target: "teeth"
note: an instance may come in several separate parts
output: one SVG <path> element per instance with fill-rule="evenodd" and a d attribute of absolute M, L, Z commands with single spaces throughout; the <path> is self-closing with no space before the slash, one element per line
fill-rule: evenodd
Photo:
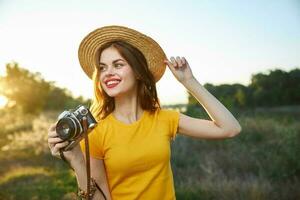
<path fill-rule="evenodd" d="M 121 82 L 117 80 L 112 80 L 114 81 L 109 81 L 105 84 L 110 85 Z"/>

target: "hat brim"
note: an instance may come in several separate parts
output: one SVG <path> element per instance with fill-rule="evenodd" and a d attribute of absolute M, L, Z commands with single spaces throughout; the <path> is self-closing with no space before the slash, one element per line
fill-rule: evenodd
<path fill-rule="evenodd" d="M 149 69 L 153 75 L 156 82 L 160 80 L 164 73 L 166 68 L 166 65 L 163 60 L 167 58 L 163 50 L 158 43 L 151 38 L 133 29 L 126 27 L 112 25 L 114 26 L 105 26 L 97 29 L 88 34 L 82 41 L 80 44 L 78 52 L 79 61 L 82 68 L 89 78 L 92 79 L 93 72 L 96 67 L 99 60 L 97 57 L 97 52 L 100 47 L 105 43 L 117 40 L 121 40 L 126 42 L 134 46 L 139 49 L 146 58 Z"/>

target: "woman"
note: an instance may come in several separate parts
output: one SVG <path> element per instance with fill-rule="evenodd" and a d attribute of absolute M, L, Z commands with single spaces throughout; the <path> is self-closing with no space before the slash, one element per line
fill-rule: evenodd
<path fill-rule="evenodd" d="M 107 199 L 115 199 L 119 200 L 126 199 L 160 199 L 165 200 L 176 199 L 174 189 L 173 177 L 170 164 L 170 141 L 175 139 L 177 132 L 181 134 L 195 138 L 216 139 L 235 137 L 241 130 L 239 123 L 229 111 L 196 80 L 187 61 L 184 57 L 172 57 L 168 60 L 159 45 L 151 38 L 135 30 L 120 26 L 106 26 L 91 32 L 82 42 L 79 49 L 79 59 L 82 67 L 86 74 L 93 80 L 95 97 L 91 107 L 91 111 L 98 122 L 98 126 L 89 134 L 91 161 L 91 176 L 103 191 Z M 157 95 L 155 83 L 159 80 L 165 71 L 166 64 L 175 77 L 199 102 L 205 109 L 212 120 L 208 120 L 193 118 L 173 110 L 161 109 Z M 84 156 L 82 152 L 85 147 L 82 141 L 75 148 L 63 154 L 74 169 L 79 187 L 85 192 L 86 176 Z M 68 144 L 57 137 L 54 124 L 50 127 L 48 143 L 53 156 L 59 157 L 59 150 Z M 97 189 L 94 194 L 93 199 L 104 199 Z"/>

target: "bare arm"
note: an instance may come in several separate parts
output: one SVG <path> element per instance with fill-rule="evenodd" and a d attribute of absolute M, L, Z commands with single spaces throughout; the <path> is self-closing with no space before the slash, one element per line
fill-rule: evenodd
<path fill-rule="evenodd" d="M 213 139 L 218 139 L 232 137 L 236 136 L 241 130 L 241 127 L 238 122 L 232 114 L 225 107 L 222 103 L 221 103 L 211 94 L 195 79 L 194 79 L 189 82 L 185 83 L 185 87 L 187 88 L 203 107 L 206 111 L 212 120 L 208 120 L 193 118 L 183 114 L 180 114 L 179 125 L 179 133 L 198 138 Z"/>
<path fill-rule="evenodd" d="M 79 144 L 78 143 L 72 150 L 64 152 L 65 157 L 71 164 L 75 172 L 76 177 L 78 185 L 82 190 L 87 191 L 87 178 L 85 160 Z M 106 176 L 106 172 L 104 166 L 103 160 L 99 160 L 91 158 L 90 161 L 91 171 L 91 175 L 102 190 L 105 195 L 107 200 L 111 200 L 111 197 Z M 68 145 L 68 142 L 62 142 L 62 139 L 59 138 L 55 130 L 55 123 L 49 128 L 48 135 L 48 145 L 50 149 L 53 156 L 60 158 L 59 151 L 62 148 Z M 95 200 L 104 200 L 103 196 L 99 190 L 96 190 L 95 194 L 93 198 Z"/>
<path fill-rule="evenodd" d="M 183 114 L 180 114 L 179 125 L 179 133 L 196 138 L 217 139 L 232 137 L 238 134 L 241 130 L 241 126 L 235 118 L 225 106 L 221 103 L 200 84 L 194 77 L 187 61 L 183 57 L 183 59 L 171 57 L 171 62 L 166 60 L 166 63 L 178 81 L 182 83 L 185 87 L 197 100 L 204 108 L 212 120 L 208 120 L 193 118 Z"/>
<path fill-rule="evenodd" d="M 91 157 L 90 160 L 91 171 L 91 175 L 94 179 L 105 195 L 107 200 L 111 200 L 111 196 L 110 193 L 105 169 L 103 160 L 101 160 L 95 159 Z M 86 191 L 86 170 L 85 161 L 83 158 L 82 160 L 78 160 L 72 163 L 73 168 L 74 168 L 77 180 L 78 186 L 85 191 Z M 93 198 L 95 200 L 104 200 L 102 193 L 98 190 L 97 189 Z"/>

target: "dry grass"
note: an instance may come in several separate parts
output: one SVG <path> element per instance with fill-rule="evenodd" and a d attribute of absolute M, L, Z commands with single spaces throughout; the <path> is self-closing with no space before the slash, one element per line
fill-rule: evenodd
<path fill-rule="evenodd" d="M 299 159 L 300 151 L 300 124 L 292 117 L 280 115 L 278 118 L 273 112 L 271 116 L 243 116 L 238 120 L 242 123 L 243 130 L 241 134 L 235 138 L 223 140 L 210 141 L 206 140 L 197 140 L 178 135 L 172 146 L 172 163 L 177 199 L 182 200 L 207 200 L 215 199 L 230 200 L 235 199 L 239 200 L 300 199 L 300 163 Z M 0 121 L 0 126 L 4 128 L 0 129 L 0 199 L 75 199 L 74 194 L 76 190 L 76 180 L 73 174 L 63 162 L 51 156 L 47 144 L 47 131 L 50 124 L 54 122 L 58 113 L 43 113 L 39 117 L 4 113 Z"/>
<path fill-rule="evenodd" d="M 239 120 L 242 125 L 243 129 L 242 133 L 235 138 L 223 140 L 194 140 L 190 138 L 179 135 L 172 146 L 172 163 L 177 194 L 178 199 L 220 199 L 229 200 L 233 199 L 252 200 L 287 199 L 300 199 L 300 163 L 298 158 L 300 154 L 300 125 L 294 117 L 286 116 L 282 115 L 279 119 L 277 116 L 243 116 Z"/>

